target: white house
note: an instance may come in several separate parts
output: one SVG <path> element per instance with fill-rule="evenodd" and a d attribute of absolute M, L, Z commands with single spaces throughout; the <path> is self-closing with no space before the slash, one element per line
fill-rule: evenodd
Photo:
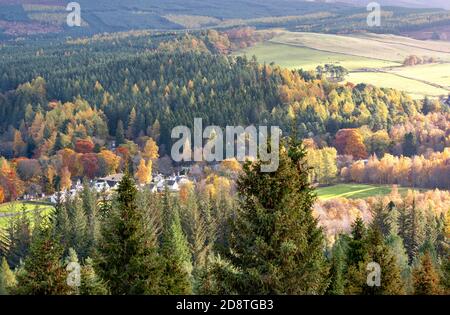
<path fill-rule="evenodd" d="M 170 179 L 166 181 L 166 184 L 169 190 L 169 191 L 174 192 L 176 192 L 180 190 L 179 185 L 177 181 L 173 179 Z"/>

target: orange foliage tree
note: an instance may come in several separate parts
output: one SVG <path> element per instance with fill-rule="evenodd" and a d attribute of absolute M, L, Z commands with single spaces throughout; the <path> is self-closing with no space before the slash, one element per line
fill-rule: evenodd
<path fill-rule="evenodd" d="M 339 154 L 344 155 L 352 155 L 354 158 L 363 159 L 367 158 L 368 155 L 363 141 L 363 137 L 357 129 L 342 129 L 337 132 L 335 139 L 335 146 Z"/>
<path fill-rule="evenodd" d="M 95 145 L 94 144 L 91 140 L 85 139 L 80 139 L 76 141 L 75 146 L 75 151 L 79 153 L 92 153 L 94 149 Z"/>

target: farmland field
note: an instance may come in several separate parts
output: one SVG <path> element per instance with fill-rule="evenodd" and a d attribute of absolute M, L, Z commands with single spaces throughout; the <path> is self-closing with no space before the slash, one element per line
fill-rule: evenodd
<path fill-rule="evenodd" d="M 400 63 L 374 59 L 363 57 L 359 57 L 338 53 L 325 52 L 305 47 L 299 47 L 275 43 L 269 41 L 240 51 L 239 54 L 244 54 L 250 57 L 255 55 L 260 63 L 264 62 L 269 63 L 274 62 L 282 67 L 293 69 L 302 68 L 305 70 L 314 70 L 318 65 L 331 64 L 341 65 L 349 70 L 354 70 L 364 68 L 381 68 L 395 66 L 400 66 Z"/>
<path fill-rule="evenodd" d="M 382 196 L 390 194 L 393 186 L 386 185 L 376 185 L 354 184 L 339 184 L 337 185 L 319 188 L 316 190 L 319 200 L 326 200 L 336 198 L 362 199 L 370 197 Z M 399 193 L 405 193 L 411 188 L 399 187 L 398 189 Z"/>
<path fill-rule="evenodd" d="M 0 228 L 4 228 L 8 226 L 8 223 L 11 217 L 10 214 L 15 213 L 18 215 L 21 214 L 24 205 L 28 217 L 32 220 L 36 212 L 39 211 L 43 215 L 48 215 L 52 210 L 54 206 L 41 204 L 33 203 L 13 202 L 15 203 L 8 203 L 0 205 Z"/>
<path fill-rule="evenodd" d="M 255 55 L 259 61 L 269 63 L 274 62 L 282 67 L 293 69 L 313 70 L 319 65 L 330 64 L 341 65 L 350 71 L 347 81 L 357 84 L 364 83 L 376 85 L 381 87 L 398 89 L 406 92 L 414 98 L 420 99 L 426 96 L 436 97 L 450 93 L 450 43 L 439 41 L 423 41 L 392 35 L 385 35 L 369 34 L 349 36 L 309 33 L 297 33 L 280 31 L 274 38 L 269 41 L 241 50 L 236 54 L 251 56 Z M 413 54 L 421 57 L 425 56 L 437 58 L 440 63 L 403 67 L 402 63 L 405 57 Z"/>
<path fill-rule="evenodd" d="M 349 36 L 325 34 L 313 33 L 287 32 L 282 32 L 270 41 L 278 43 L 310 48 L 326 52 L 339 53 L 350 55 L 397 62 L 402 62 L 407 56 L 412 55 L 433 57 L 445 62 L 450 62 L 450 43 L 438 41 L 422 41 L 391 35 L 387 36 L 371 34 L 367 35 Z"/>
<path fill-rule="evenodd" d="M 433 64 L 419 65 L 411 67 L 404 67 L 394 68 L 390 71 L 391 73 L 418 80 L 426 80 L 428 81 L 444 87 L 450 90 L 450 63 L 441 64 L 439 63 L 437 64 Z"/>
<path fill-rule="evenodd" d="M 347 77 L 347 81 L 357 84 L 362 83 L 372 84 L 379 87 L 392 88 L 404 91 L 411 95 L 414 98 L 422 98 L 427 95 L 428 96 L 437 96 L 449 94 L 447 90 L 430 85 L 413 79 L 403 78 L 391 73 L 371 72 L 351 72 Z"/>

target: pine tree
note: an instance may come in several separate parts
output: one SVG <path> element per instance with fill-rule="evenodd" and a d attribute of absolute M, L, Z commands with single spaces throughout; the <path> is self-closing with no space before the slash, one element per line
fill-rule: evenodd
<path fill-rule="evenodd" d="M 348 242 L 347 249 L 346 261 L 345 294 L 361 294 L 363 286 L 366 284 L 366 267 L 365 262 L 367 259 L 368 252 L 367 235 L 367 230 L 363 221 L 359 216 L 352 225 L 351 237 Z"/>
<path fill-rule="evenodd" d="M 193 268 L 192 274 L 193 282 L 193 291 L 197 293 L 201 286 L 202 276 L 205 271 L 207 261 L 211 251 L 212 242 L 208 242 L 208 230 L 206 222 L 197 202 L 197 198 L 193 192 L 189 192 L 185 205 L 182 209 L 184 226 L 186 231 L 186 235 L 189 242 L 192 256 Z"/>
<path fill-rule="evenodd" d="M 61 203 L 59 199 L 56 205 L 52 217 L 53 224 L 54 230 L 53 228 L 55 238 L 60 240 L 62 245 L 66 248 L 70 247 L 71 241 L 71 230 L 70 221 L 66 205 L 66 203 Z"/>
<path fill-rule="evenodd" d="M 420 259 L 420 263 L 417 267 L 413 269 L 413 278 L 414 294 L 419 295 L 434 295 L 442 293 L 440 285 L 440 281 L 438 273 L 435 268 L 432 261 L 431 254 L 427 251 Z"/>
<path fill-rule="evenodd" d="M 190 280 L 192 269 L 191 255 L 186 238 L 183 232 L 178 210 L 172 201 L 166 188 L 163 199 L 163 229 L 161 237 L 161 254 L 165 261 L 165 271 L 162 280 L 162 286 L 165 290 L 164 294 L 190 294 L 192 291 Z"/>
<path fill-rule="evenodd" d="M 92 255 L 94 251 L 98 241 L 99 237 L 100 229 L 97 206 L 96 201 L 96 197 L 94 191 L 90 189 L 89 184 L 86 180 L 83 184 L 83 189 L 81 193 L 81 197 L 85 214 L 87 219 L 87 229 L 88 245 L 87 254 Z"/>
<path fill-rule="evenodd" d="M 368 255 L 364 265 L 366 266 L 371 262 L 379 263 L 381 270 L 381 277 L 380 286 L 372 286 L 364 285 L 362 292 L 363 294 L 376 295 L 398 295 L 405 294 L 404 284 L 401 275 L 401 271 L 397 264 L 396 258 L 385 243 L 383 237 L 382 231 L 377 227 L 373 226 L 368 235 Z"/>
<path fill-rule="evenodd" d="M 78 254 L 82 259 L 86 258 L 89 253 L 90 249 L 90 243 L 88 233 L 88 221 L 85 214 L 81 201 L 77 198 L 71 204 L 71 212 L 69 217 L 71 222 L 70 223 L 71 230 L 70 237 L 70 245 Z"/>
<path fill-rule="evenodd" d="M 31 225 L 30 220 L 26 213 L 25 205 L 23 205 L 21 214 L 11 219 L 7 232 L 8 245 L 8 249 L 5 256 L 6 256 L 9 264 L 14 267 L 18 266 L 20 263 L 28 254 L 31 242 Z"/>
<path fill-rule="evenodd" d="M 247 162 L 244 166 L 243 173 L 238 181 L 238 191 L 241 198 L 240 207 L 232 227 L 232 234 L 228 256 L 234 268 L 216 268 L 217 276 L 227 283 L 220 284 L 242 294 L 323 294 L 327 286 L 327 271 L 324 253 L 324 240 L 323 233 L 312 214 L 312 207 L 315 200 L 315 195 L 308 181 L 308 169 L 304 160 L 306 151 L 296 144 L 282 146 L 279 153 L 279 168 L 273 173 L 261 172 L 262 162 L 258 160 L 254 163 Z M 227 274 L 234 269 L 237 274 Z"/>
<path fill-rule="evenodd" d="M 13 292 L 14 294 L 25 295 L 63 295 L 71 293 L 71 288 L 66 284 L 67 274 L 62 264 L 63 248 L 58 242 L 54 240 L 52 230 L 48 227 L 39 227 L 34 230 L 33 240 L 28 257 L 25 259 L 23 267 L 17 272 L 17 287 Z"/>
<path fill-rule="evenodd" d="M 442 273 L 441 282 L 445 291 L 444 292 L 446 295 L 450 294 L 450 258 L 448 255 L 443 262 L 442 265 Z"/>
<path fill-rule="evenodd" d="M 417 208 L 415 199 L 414 197 L 410 213 L 410 218 L 409 220 L 410 224 L 409 229 L 410 227 L 409 234 L 405 239 L 405 246 L 408 252 L 409 257 L 411 262 L 417 257 L 421 246 L 423 245 L 425 239 L 424 228 L 424 223 L 423 214 L 421 209 Z"/>
<path fill-rule="evenodd" d="M 383 202 L 381 198 L 371 209 L 372 215 L 372 225 L 375 226 L 380 229 L 383 235 L 384 236 L 388 236 L 390 232 L 391 228 L 389 213 L 390 215 L 390 209 L 385 207 L 383 204 Z"/>
<path fill-rule="evenodd" d="M 345 292 L 345 268 L 346 270 L 345 261 L 345 246 L 346 240 L 344 236 L 340 236 L 337 240 L 333 246 L 331 255 L 330 270 L 330 285 L 328 286 L 326 294 L 333 295 L 343 295 Z"/>
<path fill-rule="evenodd" d="M 96 273 L 94 267 L 94 263 L 92 259 L 88 257 L 85 261 L 85 263 L 81 270 L 81 285 L 79 289 L 80 295 L 106 295 L 109 293 L 107 287 L 105 283 Z"/>
<path fill-rule="evenodd" d="M 5 257 L 3 257 L 1 262 L 0 269 L 0 295 L 7 295 L 16 285 L 17 284 L 15 275 L 14 274 L 11 270 L 7 262 Z"/>
<path fill-rule="evenodd" d="M 158 255 L 156 239 L 154 231 L 149 230 L 143 211 L 137 207 L 136 202 L 137 189 L 130 175 L 126 173 L 119 185 L 115 202 L 108 216 L 104 221 L 102 228 L 102 237 L 99 245 L 97 263 L 99 276 L 106 281 L 112 294 L 159 294 L 160 288 L 162 268 L 161 259 Z"/>
<path fill-rule="evenodd" d="M 347 265 L 356 265 L 365 259 L 367 252 L 367 244 L 366 242 L 367 230 L 363 221 L 359 216 L 352 225 L 351 238 L 348 244 Z"/>
<path fill-rule="evenodd" d="M 117 124 L 115 137 L 116 143 L 117 146 L 121 144 L 125 143 L 125 135 L 123 123 L 120 119 Z"/>

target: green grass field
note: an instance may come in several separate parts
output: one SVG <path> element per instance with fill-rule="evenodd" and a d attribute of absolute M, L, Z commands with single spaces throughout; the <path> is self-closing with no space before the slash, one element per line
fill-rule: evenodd
<path fill-rule="evenodd" d="M 337 198 L 362 199 L 370 197 L 382 196 L 390 194 L 393 186 L 385 185 L 376 185 L 354 184 L 339 184 L 332 186 L 318 188 L 316 191 L 319 199 L 322 200 L 327 200 Z M 409 188 L 399 187 L 398 189 L 399 193 L 406 193 Z"/>
<path fill-rule="evenodd" d="M 390 73 L 368 72 L 351 72 L 346 78 L 347 81 L 357 84 L 362 83 L 372 84 L 379 87 L 391 88 L 407 92 L 409 94 L 414 98 L 419 99 L 423 98 L 425 96 L 429 96 L 436 97 L 442 95 L 447 95 L 449 91 L 412 79 L 404 78 Z"/>
<path fill-rule="evenodd" d="M 398 89 L 406 92 L 416 99 L 421 99 L 427 96 L 435 97 L 450 94 L 450 43 L 435 41 L 420 41 L 400 36 L 368 34 L 353 36 L 349 36 L 309 33 L 281 32 L 271 40 L 237 52 L 238 55 L 256 56 L 260 62 L 270 63 L 274 62 L 282 67 L 309 70 L 315 69 L 318 65 L 331 64 L 341 65 L 351 71 L 346 80 L 355 83 L 367 83 L 382 87 Z M 402 67 L 401 64 L 405 57 L 414 54 L 421 56 L 432 56 L 448 63 L 429 64 L 410 67 Z M 374 70 L 365 72 L 365 69 Z"/>
<path fill-rule="evenodd" d="M 439 85 L 449 90 L 450 90 L 450 63 L 436 64 L 430 64 L 420 65 L 409 67 L 399 67 L 393 68 L 388 72 L 400 75 L 406 77 L 417 80 L 425 80 Z"/>
<path fill-rule="evenodd" d="M 433 57 L 445 62 L 450 62 L 450 43 L 438 41 L 421 41 L 399 36 L 387 36 L 372 34 L 360 34 L 357 36 L 352 36 L 312 33 L 290 32 L 281 32 L 271 40 L 273 42 L 311 48 L 326 52 L 337 53 L 396 62 L 402 63 L 407 56 L 412 55 Z"/>
<path fill-rule="evenodd" d="M 14 213 L 21 214 L 24 205 L 28 217 L 33 221 L 34 216 L 38 211 L 41 215 L 45 216 L 49 214 L 54 209 L 53 206 L 44 204 L 17 202 L 12 203 L 7 203 L 0 205 L 0 215 L 2 214 L 9 213 L 7 214 Z M 4 228 L 8 226 L 8 223 L 12 216 L 0 216 L 0 224 L 0 228 Z"/>
<path fill-rule="evenodd" d="M 240 51 L 238 55 L 246 55 L 249 57 L 255 55 L 262 64 L 264 62 L 269 63 L 274 62 L 284 68 L 295 69 L 301 68 L 305 70 L 314 70 L 318 65 L 333 64 L 341 65 L 349 70 L 354 70 L 364 68 L 382 68 L 387 67 L 400 66 L 400 64 L 395 62 L 374 59 L 363 57 L 357 57 L 349 55 L 337 53 L 325 52 L 305 47 L 299 47 L 269 42 L 265 42 Z"/>

